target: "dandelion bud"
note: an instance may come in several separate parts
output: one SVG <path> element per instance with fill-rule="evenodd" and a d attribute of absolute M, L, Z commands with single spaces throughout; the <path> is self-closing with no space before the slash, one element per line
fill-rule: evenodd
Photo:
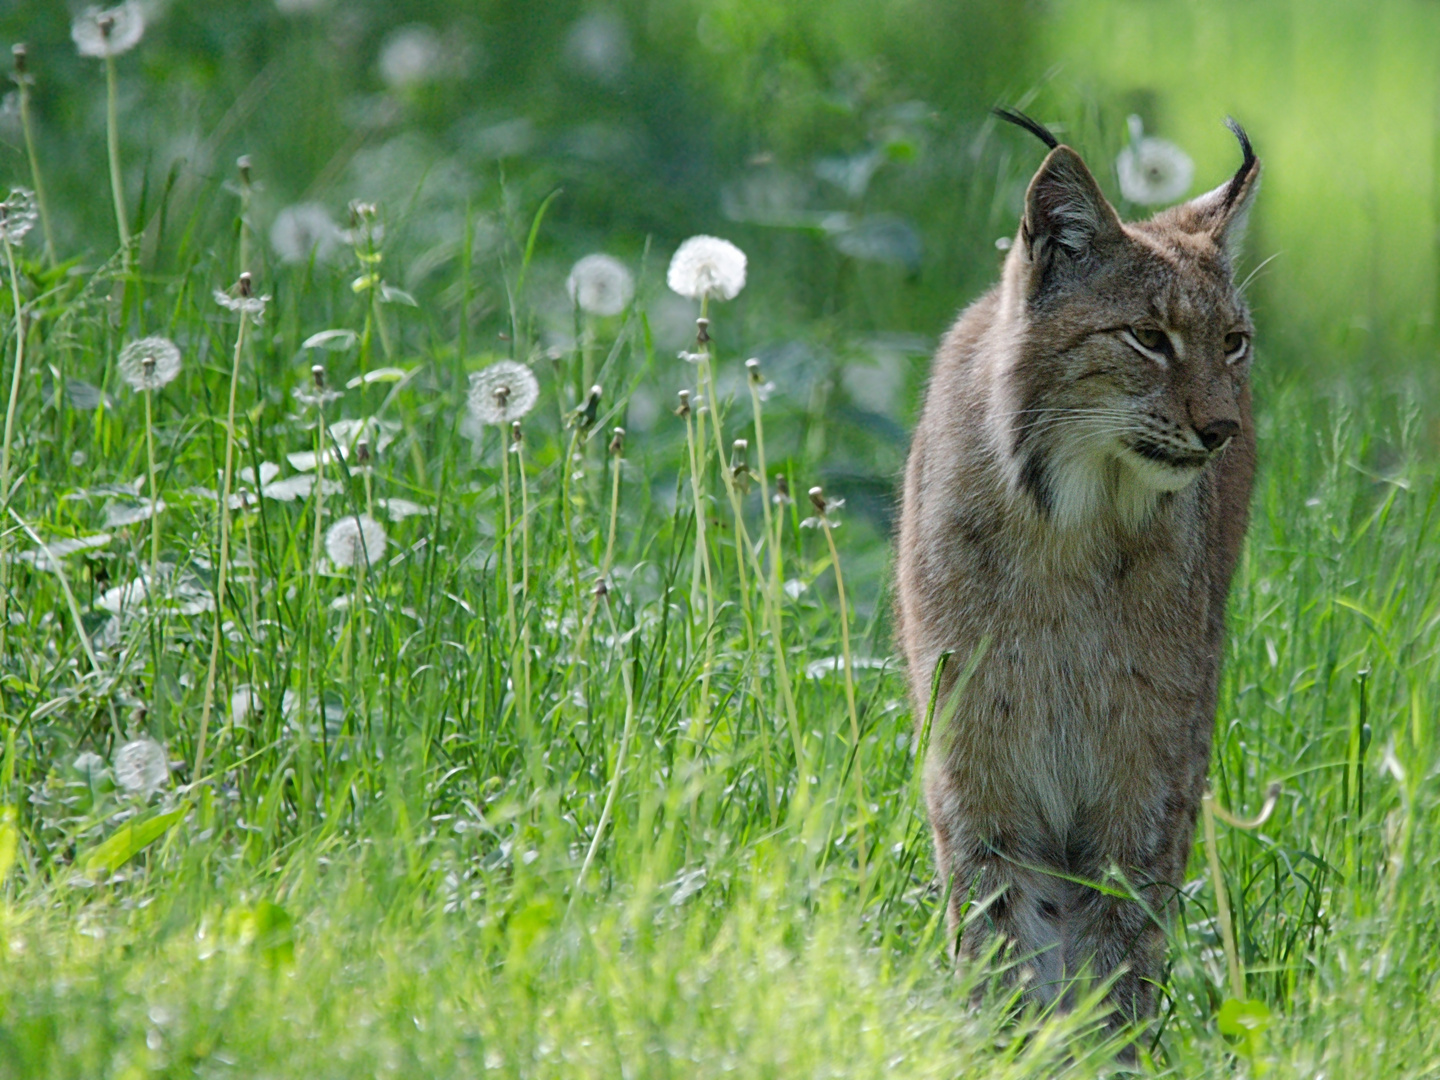
<path fill-rule="evenodd" d="M 601 386 L 593 385 L 587 399 L 579 414 L 579 424 L 583 430 L 593 426 L 597 418 L 599 402 L 603 391 Z"/>
<path fill-rule="evenodd" d="M 820 515 L 825 515 L 827 504 L 823 494 L 823 490 L 821 486 L 816 486 L 809 489 L 808 495 L 812 504 Z"/>
<path fill-rule="evenodd" d="M 683 418 L 688 417 L 691 413 L 691 409 L 689 401 L 690 397 L 690 391 L 682 389 L 678 392 L 679 406 L 676 410 L 676 415 Z"/>
<path fill-rule="evenodd" d="M 251 185 L 251 176 L 252 160 L 249 155 L 241 155 L 237 160 L 236 164 L 243 184 L 247 187 Z"/>
<path fill-rule="evenodd" d="M 251 274 L 247 271 L 241 273 L 238 280 L 238 289 L 239 293 L 242 298 L 249 298 L 253 294 Z"/>
<path fill-rule="evenodd" d="M 744 439 L 736 439 L 732 445 L 732 454 L 730 466 L 732 481 L 736 487 L 744 494 L 749 494 L 751 475 L 748 465 L 748 441 Z"/>
<path fill-rule="evenodd" d="M 703 346 L 709 343 L 711 339 L 708 333 L 709 320 L 706 318 L 699 318 L 696 320 L 697 328 L 697 346 Z"/>
<path fill-rule="evenodd" d="M 156 368 L 156 361 L 153 355 L 145 355 L 141 361 L 142 374 L 146 383 L 153 382 Z"/>
<path fill-rule="evenodd" d="M 623 447 L 625 435 L 625 430 L 622 426 L 613 428 L 613 436 L 608 448 L 611 454 L 618 457 L 623 453 Z"/>
<path fill-rule="evenodd" d="M 362 439 L 357 442 L 356 449 L 356 454 L 357 462 L 363 465 L 369 462 L 372 456 L 371 447 L 369 441 L 365 439 Z"/>
<path fill-rule="evenodd" d="M 506 385 L 501 385 L 494 388 L 493 395 L 497 409 L 502 414 L 507 410 L 508 402 L 511 392 L 510 387 Z"/>
<path fill-rule="evenodd" d="M 523 442 L 522 426 L 519 420 L 515 420 L 511 422 L 510 431 L 511 444 L 513 448 L 519 449 Z"/>
<path fill-rule="evenodd" d="M 23 43 L 18 43 L 11 47 L 14 61 L 14 71 L 17 76 L 23 76 L 27 74 L 28 47 Z"/>
<path fill-rule="evenodd" d="M 323 390 L 325 385 L 325 370 L 323 365 L 319 364 L 315 364 L 311 368 L 312 379 L 317 390 Z"/>
<path fill-rule="evenodd" d="M 108 42 L 115 25 L 115 18 L 112 13 L 107 12 L 97 16 L 96 23 L 102 37 Z"/>
<path fill-rule="evenodd" d="M 782 473 L 776 475 L 776 491 L 771 500 L 778 506 L 782 506 L 792 502 L 787 477 Z"/>
<path fill-rule="evenodd" d="M 759 362 L 757 358 L 751 358 L 745 361 L 745 365 L 750 381 L 754 383 L 760 383 L 762 378 Z"/>
<path fill-rule="evenodd" d="M 608 594 L 608 584 L 604 578 L 599 578 L 596 583 L 593 590 L 593 595 L 598 599 L 605 598 Z"/>

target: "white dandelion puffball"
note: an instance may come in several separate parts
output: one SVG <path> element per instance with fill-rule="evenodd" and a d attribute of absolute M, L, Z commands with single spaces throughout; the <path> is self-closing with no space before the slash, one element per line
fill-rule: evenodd
<path fill-rule="evenodd" d="M 731 300 L 745 287 L 747 258 L 740 249 L 726 240 L 706 235 L 696 235 L 683 242 L 672 258 L 667 273 L 667 284 L 672 291 L 692 299 L 712 298 L 722 300 Z"/>
<path fill-rule="evenodd" d="M 1190 189 L 1194 174 L 1194 165 L 1191 159 L 1180 147 L 1164 139 L 1144 136 L 1142 123 L 1138 115 L 1129 118 L 1131 144 L 1120 152 L 1116 164 L 1121 192 L 1128 201 L 1144 205 L 1157 205 L 1177 202 Z"/>
<path fill-rule="evenodd" d="M 277 215 L 272 225 L 269 236 L 272 247 L 283 263 L 304 264 L 313 257 L 316 263 L 327 263 L 344 242 L 342 232 L 323 205 L 315 203 L 303 203 L 284 207 Z"/>
<path fill-rule="evenodd" d="M 222 307 L 229 311 L 248 315 L 257 324 L 262 322 L 266 305 L 272 297 L 268 294 L 260 296 L 233 296 L 222 290 L 216 289 L 213 294 L 214 300 Z"/>
<path fill-rule="evenodd" d="M 590 254 L 581 259 L 573 266 L 566 283 L 567 291 L 572 301 L 584 312 L 598 316 L 611 316 L 619 314 L 629 304 L 634 294 L 633 278 L 622 262 L 606 254 Z"/>
<path fill-rule="evenodd" d="M 4 202 L 0 204 L 0 242 L 20 244 L 39 218 L 34 193 L 24 188 L 14 188 Z"/>
<path fill-rule="evenodd" d="M 107 10 L 92 6 L 76 17 L 72 24 L 71 34 L 80 56 L 103 58 L 117 56 L 134 48 L 142 39 L 145 27 L 141 6 L 133 0 L 127 1 Z"/>
<path fill-rule="evenodd" d="M 503 359 L 471 375 L 467 400 L 468 413 L 480 424 L 504 425 L 520 419 L 530 411 L 538 401 L 539 385 L 532 371 L 525 364 Z"/>
<path fill-rule="evenodd" d="M 116 782 L 127 792 L 148 795 L 159 789 L 169 779 L 169 765 L 163 747 L 153 739 L 145 737 L 125 743 L 114 755 L 113 765 Z"/>
<path fill-rule="evenodd" d="M 347 568 L 360 564 L 374 564 L 384 553 L 387 543 L 387 535 L 383 526 L 368 515 L 353 515 L 340 519 L 328 529 L 325 536 L 326 551 L 333 565 L 338 568 Z"/>
<path fill-rule="evenodd" d="M 388 35 L 381 49 L 378 61 L 379 72 L 385 83 L 393 89 L 400 89 L 432 80 L 442 73 L 444 54 L 443 44 L 437 32 L 423 23 L 398 27 Z"/>
<path fill-rule="evenodd" d="M 177 346 L 165 337 L 153 336 L 132 341 L 121 351 L 118 362 L 119 373 L 124 381 L 137 391 L 158 390 L 170 383 L 179 373 L 181 365 L 181 353 Z"/>

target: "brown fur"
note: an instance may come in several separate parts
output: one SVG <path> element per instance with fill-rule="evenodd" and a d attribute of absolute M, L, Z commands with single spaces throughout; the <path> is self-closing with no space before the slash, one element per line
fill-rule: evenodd
<path fill-rule="evenodd" d="M 938 656 L 951 650 L 925 770 L 927 800 L 940 870 L 949 881 L 951 930 L 960 935 L 966 904 L 994 899 L 984 914 L 965 923 L 958 946 L 969 955 L 998 931 L 1038 1001 L 1054 1000 L 1078 974 L 1115 977 L 1116 1022 L 1150 1015 L 1163 957 L 1163 922 L 1185 871 L 1209 760 L 1229 584 L 1245 531 L 1255 454 L 1248 379 L 1251 325 L 1231 263 L 1260 172 L 1239 129 L 1247 160 L 1231 183 L 1142 223 L 1122 224 L 1077 154 L 1065 145 L 1051 151 L 1030 185 L 1022 224 L 998 285 L 963 313 L 938 349 L 906 472 L 898 555 L 900 628 L 917 710 L 926 709 Z M 1172 355 L 1147 355 L 1129 328 L 1166 333 Z M 1115 869 L 1144 902 L 1119 898 L 1070 879 L 1118 884 Z M 946 711 L 956 675 L 977 654 L 973 675 Z M 1226 355 L 1226 334 L 1243 334 L 1243 353 Z"/>

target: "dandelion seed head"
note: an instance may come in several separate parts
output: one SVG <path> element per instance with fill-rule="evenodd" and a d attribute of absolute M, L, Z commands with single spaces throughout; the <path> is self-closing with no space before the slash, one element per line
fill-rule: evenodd
<path fill-rule="evenodd" d="M 597 253 L 585 256 L 575 263 L 567 279 L 566 286 L 570 299 L 583 311 L 594 316 L 613 316 L 623 311 L 634 296 L 633 278 L 624 264 L 609 255 Z"/>
<path fill-rule="evenodd" d="M 285 207 L 277 214 L 270 231 L 269 237 L 271 245 L 282 262 L 293 265 L 306 263 L 313 257 L 317 264 L 323 264 L 332 259 L 341 246 L 344 238 L 342 232 L 325 207 L 317 203 L 301 203 Z"/>
<path fill-rule="evenodd" d="M 13 188 L 4 202 L 0 202 L 0 242 L 20 244 L 39 218 L 34 192 L 24 188 Z"/>
<path fill-rule="evenodd" d="M 525 416 L 539 400 L 539 385 L 528 365 L 503 359 L 470 376 L 467 407 L 472 419 L 481 424 L 506 425 Z"/>
<path fill-rule="evenodd" d="M 160 788 L 169 779 L 169 764 L 163 747 L 153 739 L 146 737 L 125 743 L 115 754 L 113 761 L 114 775 L 119 786 L 128 792 L 147 796 Z"/>
<path fill-rule="evenodd" d="M 159 390 L 175 379 L 181 369 L 181 352 L 171 340 L 164 337 L 153 336 L 132 341 L 121 351 L 118 362 L 119 373 L 124 381 L 136 391 Z"/>
<path fill-rule="evenodd" d="M 142 39 L 145 27 L 143 13 L 139 4 L 132 0 L 107 9 L 96 6 L 89 7 L 74 19 L 71 30 L 72 39 L 80 55 L 85 57 L 104 58 L 120 55 L 134 48 Z"/>
<path fill-rule="evenodd" d="M 388 540 L 384 526 L 367 515 L 352 515 L 335 522 L 327 531 L 325 537 L 325 548 L 331 562 L 336 568 L 347 568 L 360 564 L 374 564 L 384 555 Z"/>
<path fill-rule="evenodd" d="M 378 60 L 379 73 L 387 85 L 397 90 L 429 81 L 444 73 L 444 47 L 440 36 L 431 27 L 421 24 L 398 27 L 389 34 L 381 48 Z"/>
<path fill-rule="evenodd" d="M 1116 164 L 1121 192 L 1128 201 L 1144 205 L 1155 205 L 1171 203 L 1181 199 L 1190 188 L 1194 173 L 1193 161 L 1179 146 L 1167 140 L 1145 136 L 1140 118 L 1133 115 L 1130 119 L 1131 142 L 1118 156 Z"/>
<path fill-rule="evenodd" d="M 269 294 L 260 296 L 246 295 L 249 289 L 238 289 L 239 295 L 233 296 L 222 290 L 216 289 L 213 294 L 215 301 L 226 310 L 247 315 L 257 324 L 262 322 L 266 305 L 271 298 Z M 241 283 L 248 285 L 249 274 L 244 274 Z"/>
<path fill-rule="evenodd" d="M 670 289 L 680 295 L 697 300 L 706 297 L 721 300 L 731 300 L 745 287 L 747 258 L 738 247 L 723 239 L 705 235 L 696 235 L 683 242 L 673 256 L 667 274 L 667 283 Z"/>

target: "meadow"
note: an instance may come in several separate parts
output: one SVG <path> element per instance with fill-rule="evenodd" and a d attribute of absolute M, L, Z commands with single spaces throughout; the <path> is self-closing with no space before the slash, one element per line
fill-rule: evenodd
<path fill-rule="evenodd" d="M 0 1077 L 1088 1077 L 1114 1074 L 1119 1043 L 1133 1044 L 1142 1076 L 1440 1077 L 1440 832 L 1434 690 L 1440 670 L 1440 457 L 1433 414 L 1433 258 L 1408 171 L 1376 167 L 1361 210 L 1376 253 L 1341 267 L 1334 230 L 1314 229 L 1326 192 L 1294 179 L 1322 151 L 1286 142 L 1278 105 L 1250 129 L 1278 189 L 1252 235 L 1261 470 L 1233 600 L 1211 780 L 1221 817 L 1195 844 L 1155 1024 L 1110 1038 L 1096 999 L 1063 1016 L 1022 1009 L 975 965 L 952 964 L 918 777 L 935 716 L 912 711 L 890 639 L 889 542 L 896 479 L 933 344 L 955 311 L 992 281 L 1039 147 L 985 117 L 1001 94 L 1064 128 L 1108 188 L 1132 111 L 1178 138 L 1198 105 L 1171 87 L 1146 98 L 1111 87 L 1123 59 L 1055 78 L 1046 49 L 1123 22 L 1142 56 L 1154 26 L 1121 3 L 1092 18 L 1063 5 L 1021 34 L 998 8 L 932 5 L 964 68 L 898 12 L 739 3 L 616 7 L 409 5 L 401 12 L 288 2 L 242 5 L 243 21 L 185 4 L 150 9 L 144 30 L 41 4 L 0 16 L 6 40 L 29 42 L 1 109 L 0 364 Z M 1201 190 L 1235 167 L 1215 110 L 1191 141 Z M 1382 18 L 1366 40 L 1380 53 L 1417 30 Z"/>

